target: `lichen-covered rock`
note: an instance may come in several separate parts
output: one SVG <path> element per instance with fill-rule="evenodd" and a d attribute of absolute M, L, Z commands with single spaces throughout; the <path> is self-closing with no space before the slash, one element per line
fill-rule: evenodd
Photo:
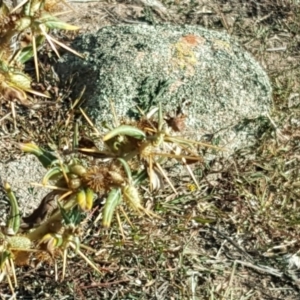
<path fill-rule="evenodd" d="M 104 121 L 112 121 L 111 100 L 115 105 L 117 116 L 132 116 L 136 111 L 136 104 L 146 110 L 156 105 L 158 101 L 162 102 L 164 112 L 175 113 L 179 105 L 188 116 L 186 124 L 195 137 L 200 138 L 204 136 L 213 137 L 229 150 L 228 154 L 234 150 L 249 144 L 257 124 L 244 121 L 254 119 L 268 111 L 271 104 L 271 86 L 267 75 L 255 59 L 242 48 L 226 33 L 213 31 L 197 26 L 184 26 L 162 25 L 157 26 L 143 25 L 121 26 L 106 27 L 94 34 L 81 35 L 75 42 L 73 48 L 87 55 L 85 61 L 71 55 L 66 55 L 57 66 L 58 72 L 66 78 L 75 72 L 79 73 L 77 92 L 85 85 L 87 90 L 84 96 L 88 114 L 100 128 Z"/>
<path fill-rule="evenodd" d="M 20 210 L 22 216 L 27 216 L 38 206 L 42 199 L 49 191 L 49 189 L 40 187 L 32 186 L 31 182 L 40 183 L 45 173 L 45 169 L 38 160 L 37 158 L 32 155 L 25 155 L 14 161 L 3 163 L 0 162 L 0 183 L 7 182 L 9 183 L 17 198 Z M 0 185 L 0 225 L 5 225 L 7 214 L 9 207 L 3 187 Z"/>

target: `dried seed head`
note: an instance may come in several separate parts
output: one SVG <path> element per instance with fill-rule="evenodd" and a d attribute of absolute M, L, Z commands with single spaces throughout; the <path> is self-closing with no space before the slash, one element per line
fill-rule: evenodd
<path fill-rule="evenodd" d="M 28 251 L 13 251 L 13 260 L 15 265 L 18 266 L 28 266 L 30 264 L 29 259 L 31 255 L 32 254 Z"/>
<path fill-rule="evenodd" d="M 146 142 L 141 143 L 141 144 L 139 148 L 139 153 L 142 159 L 148 159 L 151 155 L 154 152 L 155 148 L 152 144 L 152 143 L 148 141 Z"/>
<path fill-rule="evenodd" d="M 132 185 L 128 185 L 123 188 L 123 197 L 125 202 L 135 211 L 139 212 L 144 209 L 143 208 L 141 203 L 141 199 L 138 191 L 136 187 Z"/>
<path fill-rule="evenodd" d="M 122 174 L 119 173 L 115 171 L 108 171 L 109 177 L 110 175 L 111 182 L 117 185 L 120 185 L 124 183 L 125 181 L 125 180 Z"/>
<path fill-rule="evenodd" d="M 54 249 L 54 251 L 51 255 L 50 253 L 46 251 L 46 248 L 45 251 L 36 252 L 34 255 L 34 261 L 31 262 L 32 265 L 36 267 L 40 262 L 41 262 L 51 265 L 49 264 L 53 264 L 53 258 L 58 257 L 61 255 L 59 251 L 59 249 Z"/>
<path fill-rule="evenodd" d="M 110 179 L 108 174 L 109 170 L 107 166 L 103 166 L 99 165 L 100 166 L 95 166 L 90 168 L 84 176 L 83 179 L 84 181 L 87 185 L 89 187 L 94 191 L 98 193 L 103 194 L 109 189 L 110 183 Z"/>
<path fill-rule="evenodd" d="M 135 186 L 131 185 L 127 185 L 122 189 L 122 193 L 124 201 L 128 204 L 128 206 L 134 210 L 136 212 L 140 214 L 145 214 L 150 217 L 160 218 L 155 213 L 143 207 L 141 198 L 137 188 Z"/>
<path fill-rule="evenodd" d="M 172 117 L 166 120 L 167 123 L 169 127 L 170 127 L 176 132 L 182 132 L 185 128 L 185 121 L 187 116 L 183 114 L 181 114 L 174 117 Z"/>
<path fill-rule="evenodd" d="M 125 182 L 127 177 L 125 172 L 124 168 L 120 162 L 116 160 L 112 161 L 109 167 L 109 168 L 108 174 L 111 185 L 115 185 L 120 186 Z M 127 163 L 130 164 L 130 162 Z M 131 164 L 130 167 L 131 169 Z"/>
<path fill-rule="evenodd" d="M 25 236 L 11 236 L 13 237 L 9 237 L 8 241 L 9 245 L 11 248 L 20 249 L 30 249 L 32 243 L 30 239 Z"/>

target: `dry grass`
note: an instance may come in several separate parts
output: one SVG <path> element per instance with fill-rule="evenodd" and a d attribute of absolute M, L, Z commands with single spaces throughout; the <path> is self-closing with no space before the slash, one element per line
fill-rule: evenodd
<path fill-rule="evenodd" d="M 227 300 L 298 299 L 300 279 L 297 275 L 299 243 L 300 150 L 300 70 L 300 39 L 300 4 L 294 4 L 290 1 L 278 0 L 258 1 L 178 1 L 166 0 L 161 2 L 168 11 L 152 7 L 142 10 L 144 1 L 113 1 L 97 3 L 76 3 L 76 7 L 86 7 L 86 11 L 80 12 L 85 28 L 96 23 L 98 27 L 128 20 L 139 22 L 151 19 L 157 22 L 165 22 L 197 24 L 214 29 L 226 30 L 237 38 L 256 58 L 266 69 L 273 83 L 274 95 L 274 107 L 269 117 L 264 117 L 265 125 L 257 135 L 257 145 L 240 151 L 227 161 L 216 161 L 197 170 L 201 190 L 194 192 L 189 191 L 189 179 L 178 182 L 177 187 L 182 193 L 178 196 L 172 195 L 172 191 L 165 190 L 160 195 L 153 195 L 144 190 L 144 200 L 162 216 L 162 220 L 130 217 L 135 221 L 133 229 L 122 216 L 126 238 L 124 242 L 116 224 L 111 229 L 103 230 L 96 221 L 101 205 L 88 217 L 84 243 L 98 250 L 97 254 L 89 253 L 104 274 L 100 277 L 75 258 L 69 265 L 67 279 L 63 284 L 53 281 L 53 267 L 43 265 L 33 269 L 22 268 L 18 270 L 20 286 L 18 299 L 189 299 Z M 37 110 L 30 118 L 37 124 L 47 123 L 42 129 L 43 137 L 39 133 L 31 133 L 37 142 L 45 141 L 53 143 L 67 139 L 72 126 L 65 128 L 63 120 L 68 108 L 61 100 L 55 103 L 60 119 L 52 116 L 44 109 Z M 29 115 L 18 107 L 20 122 Z M 1 297 L 5 300 L 5 286 L 1 284 Z M 2 106 L 1 114 L 5 115 L 7 108 Z M 103 20 L 97 21 L 94 16 L 100 16 Z M 59 125 L 66 129 L 61 132 Z M 9 136 L 8 140 L 17 136 Z"/>

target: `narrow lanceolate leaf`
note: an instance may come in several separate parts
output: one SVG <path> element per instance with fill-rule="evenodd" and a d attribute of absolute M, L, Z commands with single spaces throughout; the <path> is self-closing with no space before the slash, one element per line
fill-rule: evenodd
<path fill-rule="evenodd" d="M 57 175 L 63 175 L 62 168 L 59 166 L 55 166 L 57 167 L 54 167 L 48 170 L 43 178 L 42 183 L 43 185 L 47 185 L 49 180 L 55 179 L 57 179 L 52 177 L 57 177 Z M 66 172 L 67 172 L 67 169 L 63 170 Z"/>
<path fill-rule="evenodd" d="M 102 225 L 107 228 L 110 227 L 113 215 L 118 204 L 120 203 L 121 199 L 121 190 L 119 189 L 113 189 L 109 194 L 105 204 L 104 206 L 103 215 Z"/>
<path fill-rule="evenodd" d="M 38 20 L 40 24 L 44 24 L 48 29 L 53 29 L 72 30 L 79 30 L 80 28 L 80 27 L 72 25 L 71 25 L 60 20 L 54 16 L 46 12 L 45 11 L 42 15 Z"/>
<path fill-rule="evenodd" d="M 33 52 L 33 48 L 30 44 L 30 46 L 27 46 L 21 49 L 19 53 L 16 58 L 16 62 L 17 61 L 24 64 L 26 62 L 33 57 L 34 53 Z M 36 47 L 39 48 L 42 44 L 43 46 L 44 40 L 45 42 L 45 37 L 42 35 L 36 37 Z"/>
<path fill-rule="evenodd" d="M 145 139 L 146 137 L 145 133 L 139 129 L 129 125 L 122 125 L 118 127 L 109 132 L 108 134 L 104 136 L 103 141 L 106 141 L 111 139 L 119 135 L 123 135 L 130 136 L 137 139 Z"/>
<path fill-rule="evenodd" d="M 76 197 L 76 199 L 77 203 L 82 210 L 86 210 L 86 193 L 84 189 L 81 189 L 81 190 L 77 192 Z"/>
<path fill-rule="evenodd" d="M 94 193 L 92 189 L 88 188 L 87 188 L 85 192 L 86 192 L 86 204 L 85 209 L 87 210 L 91 210 L 93 206 L 94 198 Z"/>
<path fill-rule="evenodd" d="M 118 160 L 122 165 L 126 173 L 127 177 L 130 183 L 131 181 L 132 183 L 132 177 L 131 170 L 127 162 L 123 159 L 122 158 L 118 158 Z"/>
<path fill-rule="evenodd" d="M 38 0 L 30 0 L 24 5 L 23 12 L 24 12 L 26 16 L 30 16 L 33 17 L 44 5 L 44 1 Z"/>
<path fill-rule="evenodd" d="M 30 153 L 36 156 L 45 168 L 46 168 L 50 167 L 53 162 L 58 159 L 54 156 L 54 155 L 47 151 L 43 149 L 32 143 L 20 143 L 19 145 L 22 151 L 28 153 Z"/>
<path fill-rule="evenodd" d="M 28 47 L 24 47 L 20 52 L 16 60 L 21 63 L 24 63 L 31 59 L 33 56 L 33 48 L 30 46 L 26 46 Z"/>
<path fill-rule="evenodd" d="M 11 252 L 9 251 L 3 251 L 2 249 L 0 259 L 0 268 L 1 272 L 3 270 L 5 265 L 7 261 L 7 260 L 11 258 Z M 1 276 L 0 279 L 2 282 L 2 278 Z M 0 273 L 1 275 L 2 276 L 3 272 Z"/>
<path fill-rule="evenodd" d="M 15 196 L 15 195 L 11 189 L 11 187 L 6 181 L 4 184 L 4 188 L 7 194 L 9 200 L 10 208 L 10 212 L 7 223 L 7 233 L 11 235 L 13 235 L 17 233 L 19 229 L 20 225 L 20 214 L 16 197 Z"/>

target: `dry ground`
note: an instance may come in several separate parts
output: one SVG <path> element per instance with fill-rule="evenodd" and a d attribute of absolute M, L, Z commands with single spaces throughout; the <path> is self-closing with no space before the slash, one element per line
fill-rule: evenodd
<path fill-rule="evenodd" d="M 179 197 L 166 190 L 154 196 L 145 192 L 145 200 L 156 205 L 155 209 L 163 216 L 163 220 L 150 220 L 146 218 L 136 218 L 133 229 L 124 220 L 125 242 L 121 238 L 117 225 L 108 230 L 103 230 L 95 220 L 99 214 L 99 207 L 88 218 L 83 243 L 99 251 L 91 256 L 103 272 L 102 277 L 96 274 L 78 258 L 69 259 L 67 279 L 63 282 L 54 282 L 53 266 L 41 265 L 34 269 L 25 267 L 18 270 L 20 287 L 18 291 L 18 299 L 164 299 L 254 300 L 271 299 L 293 300 L 300 299 L 300 258 L 297 254 L 299 250 L 300 182 L 299 170 L 300 146 L 300 5 L 297 1 L 279 0 L 254 1 L 230 0 L 192 1 L 185 0 L 85 1 L 72 0 L 75 11 L 63 17 L 73 24 L 80 25 L 83 32 L 95 31 L 106 25 L 149 22 L 154 23 L 195 24 L 218 30 L 224 30 L 236 37 L 245 48 L 254 55 L 267 71 L 272 81 L 274 93 L 274 106 L 270 118 L 265 118 L 265 124 L 254 147 L 240 151 L 228 161 L 219 161 L 223 167 L 215 170 L 212 165 L 201 165 L 196 173 L 202 190 L 194 192 L 188 189 L 189 178 L 177 183 L 181 192 Z M 57 118 L 64 113 L 63 109 L 52 116 L 44 110 L 36 111 L 31 123 L 54 123 L 49 118 Z M 1 283 L 1 298 L 8 299 L 9 290 Z M 53 142 L 62 139 L 49 129 Z M 39 135 L 30 131 L 30 136 L 39 142 Z"/>

